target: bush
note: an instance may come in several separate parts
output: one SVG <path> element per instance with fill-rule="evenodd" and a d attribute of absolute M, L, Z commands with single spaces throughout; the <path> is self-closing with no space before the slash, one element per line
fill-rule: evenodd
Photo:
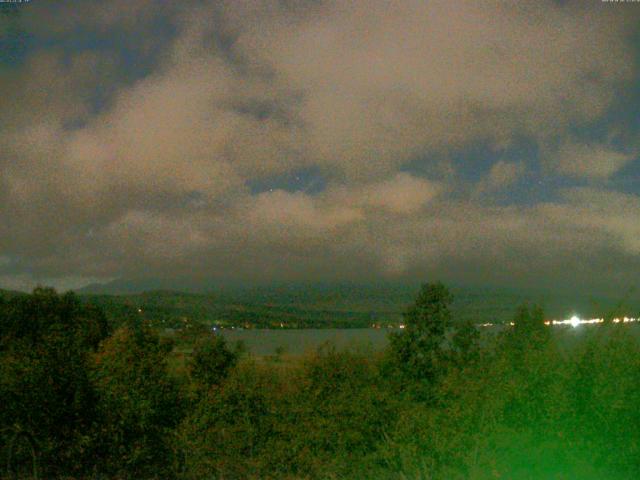
<path fill-rule="evenodd" d="M 415 301 L 404 314 L 404 329 L 399 333 L 390 335 L 390 352 L 403 372 L 415 380 L 436 381 L 441 372 L 443 360 L 445 356 L 446 340 L 445 336 L 451 324 L 451 313 L 450 308 L 453 298 L 448 289 L 440 283 L 422 285 Z"/>
<path fill-rule="evenodd" d="M 227 375 L 229 371 L 238 361 L 239 353 L 237 349 L 233 351 L 228 348 L 225 338 L 220 335 L 213 335 L 209 333 L 205 335 L 196 342 L 189 366 L 192 379 L 201 386 L 207 388 L 215 385 L 219 385 Z"/>
<path fill-rule="evenodd" d="M 375 462 L 375 453 L 384 433 L 393 423 L 395 409 L 378 373 L 377 363 L 362 354 L 339 352 L 327 347 L 297 364 L 278 368 L 247 362 L 240 364 L 220 386 L 210 390 L 183 424 L 180 435 L 187 460 L 184 477 L 189 479 L 210 478 L 329 478 L 332 474 L 338 478 L 351 478 L 356 472 L 368 472 Z"/>
<path fill-rule="evenodd" d="M 33 438 L 36 444 L 43 473 L 50 477 L 62 472 L 78 474 L 89 469 L 92 461 L 90 448 L 92 427 L 95 417 L 95 396 L 88 377 L 87 365 L 88 357 L 108 331 L 105 317 L 99 310 L 82 305 L 73 294 L 58 295 L 54 290 L 37 288 L 32 295 L 18 295 L 3 303 L 0 310 L 0 429 L 25 432 Z"/>
<path fill-rule="evenodd" d="M 99 424 L 97 434 L 96 460 L 99 466 L 99 470 L 120 478 L 169 478 L 173 475 L 176 459 L 171 449 L 173 430 L 180 421 L 183 413 L 177 386 L 167 372 L 167 355 L 171 349 L 171 344 L 161 342 L 157 336 L 144 327 L 137 330 L 122 326 L 108 339 L 104 341 L 93 358 L 91 378 L 98 397 L 98 412 Z"/>

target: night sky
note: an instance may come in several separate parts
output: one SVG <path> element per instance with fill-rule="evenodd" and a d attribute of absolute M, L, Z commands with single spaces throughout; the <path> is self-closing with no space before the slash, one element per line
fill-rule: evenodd
<path fill-rule="evenodd" d="M 39 283 L 66 289 L 114 279 L 159 278 L 180 289 L 182 283 L 358 282 L 443 280 L 447 282 L 616 292 L 640 282 L 640 3 L 582 1 L 386 1 L 240 0 L 218 1 L 105 0 L 35 1 L 0 6 L 0 288 L 29 289 Z"/>

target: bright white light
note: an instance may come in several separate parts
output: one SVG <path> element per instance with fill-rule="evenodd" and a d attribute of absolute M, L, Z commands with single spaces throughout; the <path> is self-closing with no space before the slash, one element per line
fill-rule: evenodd
<path fill-rule="evenodd" d="M 582 319 L 575 315 L 570 318 L 562 320 L 547 320 L 543 323 L 548 326 L 557 326 L 562 325 L 567 326 L 569 325 L 575 328 L 581 325 L 596 324 L 602 324 L 605 322 L 604 318 L 600 318 Z M 640 318 L 626 317 L 614 318 L 611 320 L 614 324 L 625 323 L 640 323 Z M 492 323 L 482 323 L 475 326 L 484 327 L 491 327 L 495 325 Z M 515 322 L 510 322 L 506 325 L 514 326 Z"/>

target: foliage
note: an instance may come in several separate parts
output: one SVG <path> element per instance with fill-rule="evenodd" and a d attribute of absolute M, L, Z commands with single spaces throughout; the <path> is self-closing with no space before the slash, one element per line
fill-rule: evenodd
<path fill-rule="evenodd" d="M 453 361 L 459 366 L 463 366 L 471 364 L 478 360 L 480 353 L 480 333 L 477 326 L 471 322 L 467 321 L 458 326 L 452 336 L 451 349 L 451 356 Z"/>
<path fill-rule="evenodd" d="M 59 295 L 51 288 L 36 288 L 31 295 L 16 295 L 0 303 L 2 317 L 0 323 L 0 350 L 11 349 L 19 342 L 23 346 L 34 347 L 44 343 L 50 335 L 62 335 L 74 341 L 80 349 L 94 349 L 102 339 L 108 335 L 108 326 L 103 312 L 91 305 L 83 305 L 73 293 Z"/>
<path fill-rule="evenodd" d="M 220 384 L 227 375 L 230 369 L 237 363 L 239 355 L 238 350 L 232 350 L 228 348 L 225 338 L 219 335 L 206 334 L 196 341 L 190 363 L 190 371 L 192 379 L 197 383 L 205 387 L 209 387 Z"/>
<path fill-rule="evenodd" d="M 404 314 L 404 330 L 400 333 L 390 335 L 390 350 L 403 371 L 415 379 L 423 379 L 429 381 L 435 380 L 441 370 L 446 346 L 446 333 L 451 324 L 451 315 L 450 306 L 454 298 L 447 288 L 441 283 L 423 285 L 417 296 L 415 301 Z"/>
<path fill-rule="evenodd" d="M 526 348 L 538 348 L 543 346 L 548 342 L 550 330 L 544 325 L 544 313 L 540 306 L 536 306 L 530 307 L 526 304 L 522 304 L 517 309 L 514 317 L 512 321 L 513 325 L 513 329 L 507 332 L 513 348 L 519 350 Z"/>
<path fill-rule="evenodd" d="M 103 343 L 93 358 L 91 377 L 98 399 L 99 424 L 97 458 L 101 470 L 122 478 L 167 478 L 174 467 L 173 454 L 170 447 L 173 428 L 180 422 L 182 412 L 180 398 L 177 386 L 167 372 L 167 355 L 172 347 L 170 343 L 163 342 L 147 328 L 134 329 L 122 327 Z"/>
<path fill-rule="evenodd" d="M 50 474 L 61 471 L 80 472 L 90 461 L 88 447 L 92 425 L 96 416 L 94 395 L 87 373 L 87 357 L 108 333 L 105 317 L 100 311 L 88 306 L 83 306 L 73 294 L 58 295 L 54 290 L 38 288 L 30 295 L 20 295 L 7 300 L 0 308 L 0 403 L 3 407 L 0 411 L 0 428 L 26 432 L 37 440 L 41 461 L 46 467 L 45 473 Z"/>
<path fill-rule="evenodd" d="M 471 322 L 458 322 L 450 309 L 452 297 L 442 284 L 426 284 L 405 314 L 405 330 L 392 338 L 387 352 L 337 350 L 329 344 L 303 357 L 251 358 L 228 346 L 223 339 L 203 329 L 182 336 L 179 353 L 185 357 L 184 369 L 168 372 L 168 360 L 177 354 L 171 341 L 161 340 L 142 315 L 130 317 L 111 335 L 101 311 L 81 304 L 73 295 L 57 295 L 53 290 L 38 289 L 31 295 L 0 296 L 0 449 L 15 439 L 14 463 L 32 461 L 31 446 L 38 454 L 43 478 L 232 479 L 436 479 L 634 479 L 640 469 L 640 347 L 636 325 L 614 324 L 573 327 L 545 327 L 542 309 L 521 305 L 501 334 L 481 333 Z"/>
<path fill-rule="evenodd" d="M 308 357 L 292 368 L 275 369 L 250 362 L 241 363 L 219 389 L 210 390 L 182 426 L 180 438 L 187 456 L 184 478 L 328 478 L 332 474 L 338 478 L 350 478 L 355 469 L 366 468 L 366 463 L 353 461 L 373 455 L 385 429 L 390 427 L 394 418 L 391 398 L 383 387 L 375 362 L 360 354 L 336 351 L 328 347 Z"/>

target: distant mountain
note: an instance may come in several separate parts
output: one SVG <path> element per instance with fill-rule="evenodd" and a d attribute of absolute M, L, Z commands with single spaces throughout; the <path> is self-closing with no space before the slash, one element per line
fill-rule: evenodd
<path fill-rule="evenodd" d="M 373 285 L 339 284 L 278 285 L 255 287 L 239 287 L 211 288 L 207 294 L 201 286 L 199 292 L 187 287 L 184 292 L 169 288 L 160 281 L 148 281 L 133 282 L 115 281 L 108 284 L 85 287 L 78 292 L 83 300 L 101 305 L 113 318 L 124 315 L 140 314 L 163 325 L 174 325 L 186 319 L 210 324 L 245 325 L 268 327 L 283 325 L 294 327 L 362 327 L 377 323 L 401 323 L 403 313 L 412 302 L 420 285 L 389 283 Z M 519 305 L 525 302 L 542 305 L 548 318 L 561 319 L 577 314 L 583 317 L 602 316 L 617 309 L 622 314 L 638 316 L 640 305 L 637 296 L 632 298 L 591 297 L 584 295 L 569 295 L 538 291 L 527 291 L 505 288 L 453 286 L 454 302 L 452 308 L 455 320 L 480 323 L 488 322 L 499 323 L 509 321 Z"/>
<path fill-rule="evenodd" d="M 81 288 L 74 290 L 79 294 L 100 294 L 117 295 L 136 294 L 151 291 L 179 291 L 197 293 L 206 293 L 221 288 L 221 285 L 211 282 L 195 280 L 190 278 L 173 278 L 169 279 L 155 278 L 122 278 L 103 283 L 93 283 Z M 229 285 L 224 288 L 238 288 L 238 285 Z"/>
<path fill-rule="evenodd" d="M 162 288 L 161 282 L 157 280 L 135 281 L 121 279 L 117 279 L 112 281 L 104 283 L 94 283 L 76 290 L 76 293 L 81 294 L 117 295 L 133 294 L 151 290 L 157 290 Z"/>

